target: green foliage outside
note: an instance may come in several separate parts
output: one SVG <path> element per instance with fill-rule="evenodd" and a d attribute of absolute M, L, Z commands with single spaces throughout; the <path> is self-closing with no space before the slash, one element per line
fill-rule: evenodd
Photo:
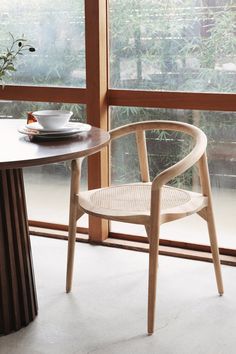
<path fill-rule="evenodd" d="M 115 87 L 143 89 L 152 90 L 197 91 L 236 92 L 236 75 L 236 15 L 235 4 L 233 0 L 206 1 L 190 0 L 169 0 L 165 1 L 157 0 L 133 0 L 129 1 L 123 0 L 110 0 L 110 19 L 111 71 L 111 86 Z"/>

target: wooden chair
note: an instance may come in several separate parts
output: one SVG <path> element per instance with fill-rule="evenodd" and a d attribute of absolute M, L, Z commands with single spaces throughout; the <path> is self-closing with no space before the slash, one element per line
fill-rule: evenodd
<path fill-rule="evenodd" d="M 212 206 L 212 198 L 206 153 L 207 139 L 205 135 L 199 128 L 185 123 L 172 121 L 145 121 L 126 125 L 110 131 L 111 141 L 132 133 L 136 134 L 136 139 L 140 165 L 141 183 L 126 184 L 82 192 L 79 192 L 79 184 L 81 161 L 77 160 L 72 161 L 71 195 L 70 204 L 69 235 L 66 291 L 71 292 L 76 225 L 77 220 L 85 213 L 105 219 L 137 224 L 141 224 L 145 226 L 149 242 L 149 278 L 148 301 L 148 333 L 152 334 L 154 330 L 154 323 L 158 257 L 159 237 L 161 224 L 185 217 L 196 212 L 207 222 L 218 291 L 221 296 L 223 292 L 223 287 L 215 227 Z M 149 130 L 166 130 L 182 132 L 192 137 L 194 145 L 190 153 L 181 160 L 160 173 L 150 183 L 145 133 Z M 201 194 L 165 185 L 175 177 L 181 174 L 197 162 L 201 187 Z"/>

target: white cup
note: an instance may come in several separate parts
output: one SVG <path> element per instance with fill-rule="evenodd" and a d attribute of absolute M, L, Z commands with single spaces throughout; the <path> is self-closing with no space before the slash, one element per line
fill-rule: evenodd
<path fill-rule="evenodd" d="M 69 111 L 57 110 L 43 110 L 39 111 L 36 111 L 32 113 L 36 118 L 39 124 L 46 130 L 60 129 L 60 128 L 64 127 L 69 120 L 73 113 L 74 112 Z"/>

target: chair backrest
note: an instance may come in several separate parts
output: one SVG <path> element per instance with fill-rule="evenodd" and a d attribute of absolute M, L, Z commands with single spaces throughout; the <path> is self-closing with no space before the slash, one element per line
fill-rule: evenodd
<path fill-rule="evenodd" d="M 167 130 L 185 133 L 193 138 L 194 145 L 191 151 L 182 159 L 157 175 L 153 181 L 153 185 L 158 188 L 165 184 L 175 177 L 181 174 L 196 163 L 202 156 L 206 150 L 207 142 L 206 135 L 198 128 L 192 125 L 183 122 L 163 120 L 154 120 L 152 121 L 145 121 L 128 124 L 110 131 L 111 139 L 112 140 L 134 133 L 136 134 L 137 148 L 138 153 L 141 177 L 143 182 L 148 182 L 150 181 L 146 141 L 145 131 L 152 130 Z"/>

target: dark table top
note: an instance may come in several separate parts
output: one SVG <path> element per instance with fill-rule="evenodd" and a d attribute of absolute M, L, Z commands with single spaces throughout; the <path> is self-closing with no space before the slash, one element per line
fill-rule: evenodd
<path fill-rule="evenodd" d="M 0 122 L 0 169 L 9 169 L 33 166 L 69 160 L 80 157 L 90 155 L 98 151 L 103 147 L 107 145 L 110 139 L 109 133 L 93 126 L 88 132 L 82 132 L 75 136 L 69 138 L 57 139 L 49 141 L 45 141 L 35 140 L 31 141 L 27 135 L 24 135 L 18 132 L 18 127 L 24 126 L 26 124 L 26 120 L 20 119 L 2 119 Z"/>

